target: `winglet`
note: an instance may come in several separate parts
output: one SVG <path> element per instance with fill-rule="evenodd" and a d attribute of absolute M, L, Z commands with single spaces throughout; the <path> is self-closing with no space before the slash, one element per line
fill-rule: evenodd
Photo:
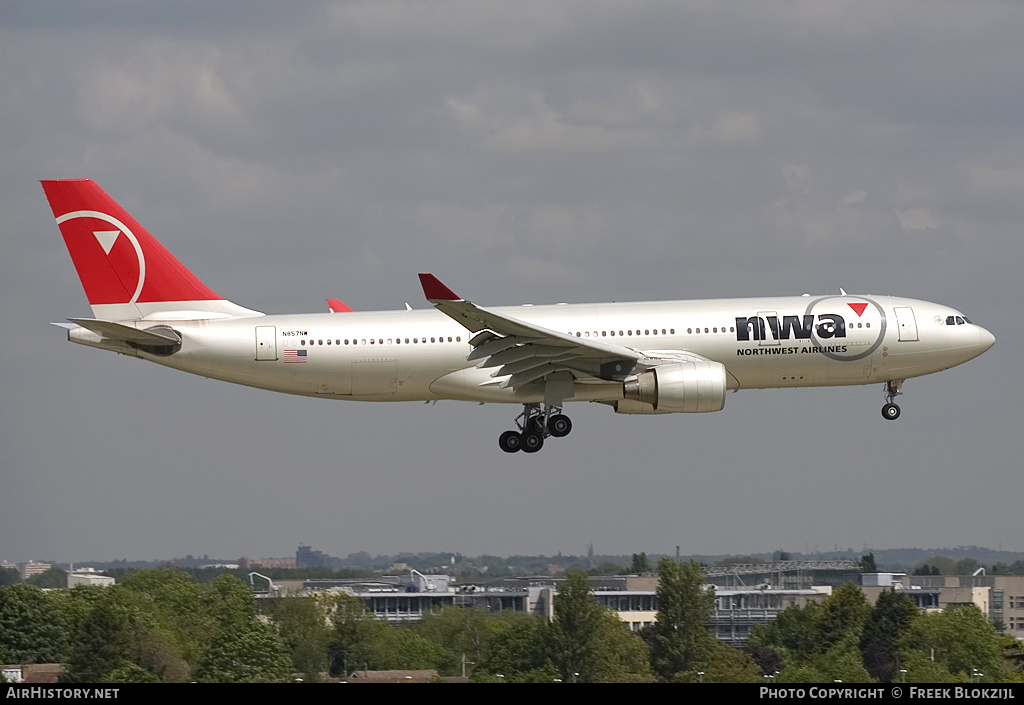
<path fill-rule="evenodd" d="M 351 312 L 354 310 L 336 298 L 328 298 L 326 301 L 331 313 Z"/>
<path fill-rule="evenodd" d="M 420 273 L 419 277 L 426 299 L 433 301 L 462 301 L 463 299 L 446 286 L 432 274 L 428 273 Z"/>

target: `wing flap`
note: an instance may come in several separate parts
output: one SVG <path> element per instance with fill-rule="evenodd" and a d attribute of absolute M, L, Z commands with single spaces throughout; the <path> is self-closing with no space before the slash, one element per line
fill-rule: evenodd
<path fill-rule="evenodd" d="M 574 377 L 621 380 L 635 368 L 644 357 L 643 353 L 633 349 L 596 340 L 579 338 L 478 306 L 460 297 L 431 274 L 419 274 L 426 297 L 434 306 L 474 334 L 470 341 L 473 349 L 467 357 L 469 361 L 480 361 L 478 368 L 499 368 L 491 377 L 510 376 L 500 385 L 517 389 L 557 372 L 572 372 Z"/>

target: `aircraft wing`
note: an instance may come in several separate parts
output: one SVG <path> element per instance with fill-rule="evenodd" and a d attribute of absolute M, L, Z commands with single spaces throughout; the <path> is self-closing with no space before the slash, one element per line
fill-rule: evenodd
<path fill-rule="evenodd" d="M 479 367 L 497 367 L 492 377 L 509 377 L 501 386 L 516 389 L 560 371 L 571 371 L 610 381 L 621 381 L 635 370 L 644 354 L 637 350 L 588 338 L 579 338 L 480 307 L 458 296 L 431 274 L 419 274 L 425 297 L 439 310 L 475 334 L 469 342 L 474 349 L 466 359 L 481 361 Z"/>

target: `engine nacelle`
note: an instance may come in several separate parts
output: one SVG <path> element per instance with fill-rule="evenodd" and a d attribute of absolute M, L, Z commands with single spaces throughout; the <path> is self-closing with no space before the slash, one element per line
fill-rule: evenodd
<path fill-rule="evenodd" d="M 719 411 L 724 408 L 727 375 L 725 367 L 720 363 L 707 360 L 697 360 L 667 363 L 630 378 L 623 383 L 623 395 L 625 399 L 650 404 L 655 411 L 663 413 L 699 413 Z"/>

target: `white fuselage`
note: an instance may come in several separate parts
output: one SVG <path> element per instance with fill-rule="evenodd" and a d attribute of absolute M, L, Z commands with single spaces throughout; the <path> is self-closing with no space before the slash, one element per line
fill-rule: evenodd
<path fill-rule="evenodd" d="M 630 303 L 568 304 L 493 308 L 495 312 L 572 336 L 611 343 L 654 355 L 690 352 L 725 365 L 729 389 L 857 385 L 920 376 L 946 369 L 978 356 L 992 345 L 993 335 L 977 325 L 954 321 L 963 315 L 949 307 L 922 301 L 890 297 L 842 295 Z M 164 323 L 181 335 L 181 349 L 166 357 L 139 350 L 131 354 L 198 375 L 290 394 L 365 401 L 400 401 L 454 399 L 487 402 L 530 403 L 544 401 L 543 385 L 504 389 L 492 370 L 467 361 L 472 334 L 443 313 L 432 310 L 276 315 L 205 320 L 144 320 L 132 325 L 142 329 Z M 577 375 L 570 401 L 623 401 L 622 380 L 606 380 Z"/>

